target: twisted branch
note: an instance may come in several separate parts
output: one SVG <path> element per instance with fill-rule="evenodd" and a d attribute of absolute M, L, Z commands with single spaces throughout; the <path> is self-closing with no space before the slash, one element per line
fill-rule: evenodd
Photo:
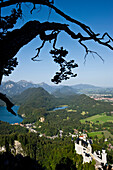
<path fill-rule="evenodd" d="M 15 105 L 6 97 L 7 96 L 1 93 L 0 94 L 0 99 L 6 103 L 7 110 L 12 113 L 12 114 L 16 116 L 16 114 L 12 109 L 12 107 Z"/>
<path fill-rule="evenodd" d="M 97 38 L 98 35 L 101 35 L 99 34 L 95 34 L 90 27 L 84 24 L 79 21 L 72 18 L 64 13 L 53 5 L 54 1 L 44 0 L 7 0 L 9 1 L 5 1 L 1 3 L 0 4 L 0 8 L 3 7 L 4 7 L 16 4 L 17 3 L 21 3 L 30 2 L 34 4 L 38 4 L 47 6 L 51 8 L 52 10 L 53 8 L 55 12 L 64 18 L 68 21 L 70 21 L 70 22 L 75 24 L 81 27 L 91 38 L 92 39 L 96 42 L 97 42 L 102 45 L 106 46 L 112 50 L 113 50 L 113 45 L 112 47 L 109 43 L 111 42 L 109 41 L 104 41 L 106 42 L 100 41 L 104 39 L 105 35 L 107 35 L 113 42 L 113 40 L 109 34 L 108 33 L 104 33 L 102 37 L 101 38 Z"/>
<path fill-rule="evenodd" d="M 40 60 L 34 59 L 38 57 L 39 57 L 40 50 L 44 47 L 45 41 L 45 39 L 42 43 L 42 45 L 35 50 L 38 50 L 37 54 L 35 55 L 37 56 L 30 58 L 34 61 L 42 61 Z"/>
<path fill-rule="evenodd" d="M 86 58 L 89 52 L 90 53 L 91 53 L 94 58 L 94 55 L 92 54 L 95 54 L 104 62 L 103 58 L 96 52 L 88 49 L 88 47 L 84 44 L 83 44 L 81 39 L 80 38 L 79 43 L 85 48 L 86 52 L 86 53 L 84 57 L 84 64 L 86 62 Z"/>

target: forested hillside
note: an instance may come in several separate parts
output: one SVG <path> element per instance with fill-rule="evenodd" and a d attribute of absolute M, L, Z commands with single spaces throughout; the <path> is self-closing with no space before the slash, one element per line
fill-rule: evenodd
<path fill-rule="evenodd" d="M 82 164 L 83 160 L 82 156 L 77 154 L 76 153 L 74 147 L 74 142 L 70 140 L 72 139 L 69 137 L 61 138 L 53 140 L 47 139 L 43 137 L 41 138 L 36 134 L 30 133 L 26 133 L 28 134 L 16 134 L 0 136 L 1 147 L 2 146 L 7 146 L 7 153 L 3 154 L 0 154 L 0 159 L 2 160 L 2 164 L 0 164 L 0 169 L 2 170 L 6 169 L 8 164 L 9 169 L 17 169 L 14 167 L 18 167 L 23 169 L 22 170 L 26 169 L 30 170 L 32 164 L 33 170 L 36 169 L 42 170 L 43 169 L 50 170 L 50 166 L 52 170 L 59 170 L 61 169 L 70 170 L 82 169 L 86 170 L 87 168 L 90 169 L 94 170 L 94 162 L 90 163 Z M 22 155 L 17 155 L 15 156 L 10 153 L 10 148 L 12 147 L 13 149 L 14 145 L 14 140 L 16 140 L 20 142 L 22 146 L 24 152 L 26 153 L 27 157 L 23 157 Z M 6 165 L 4 161 L 8 160 Z"/>
<path fill-rule="evenodd" d="M 57 96 L 57 97 L 54 96 L 50 94 L 42 88 L 31 88 L 26 90 L 19 95 L 14 97 L 13 99 L 15 103 L 20 105 L 20 107 L 18 113 L 24 117 L 23 123 L 35 123 L 38 131 L 41 133 L 44 133 L 51 136 L 54 135 L 59 134 L 59 130 L 62 129 L 67 135 L 69 132 L 73 132 L 73 129 L 78 128 L 80 131 L 83 127 L 83 124 L 81 124 L 80 120 L 89 117 L 93 115 L 100 114 L 104 112 L 108 113 L 112 111 L 113 111 L 113 107 L 110 103 L 100 102 L 96 101 L 85 95 L 81 94 L 82 95 L 75 94 L 67 96 L 68 95 L 62 95 L 62 98 Z M 64 109 L 54 111 L 53 108 L 56 108 L 65 105 L 68 107 Z M 43 118 L 43 122 L 39 122 L 41 117 Z"/>
<path fill-rule="evenodd" d="M 58 102 L 54 96 L 50 94 L 42 88 L 40 87 L 38 88 L 30 88 L 26 90 L 19 95 L 13 97 L 13 100 L 16 104 L 21 105 L 22 108 L 30 107 L 35 109 L 36 108 L 45 108 L 47 109 L 54 108 L 57 103 Z"/>
<path fill-rule="evenodd" d="M 98 131 L 94 134 L 101 134 L 101 139 L 96 135 L 92 137 L 94 142 L 93 147 L 94 150 L 99 149 L 99 150 L 103 147 L 107 148 L 108 158 L 108 162 L 112 163 L 112 150 L 109 150 L 109 142 L 112 146 L 112 135 L 112 123 L 105 123 L 101 124 L 101 122 L 97 121 L 93 123 L 90 121 L 85 121 L 83 124 L 81 120 L 89 118 L 94 115 L 104 115 L 109 117 L 112 116 L 113 107 L 112 103 L 95 101 L 95 100 L 83 94 L 63 95 L 56 97 L 50 94 L 42 88 L 29 88 L 23 92 L 19 95 L 12 97 L 13 101 L 20 106 L 18 113 L 25 117 L 23 121 L 24 127 L 16 126 L 1 122 L 0 125 L 1 132 L 0 136 L 0 140 L 1 146 L 13 146 L 14 140 L 18 140 L 22 145 L 22 147 L 27 156 L 30 156 L 24 159 L 21 155 L 18 162 L 18 157 L 7 153 L 10 155 L 11 161 L 14 160 L 18 163 L 21 163 L 21 167 L 26 165 L 26 159 L 37 167 L 37 165 L 41 169 L 49 169 L 58 170 L 63 167 L 72 167 L 72 169 L 94 169 L 94 161 L 90 164 L 82 164 L 82 157 L 76 154 L 71 136 L 73 134 L 75 134 L 74 130 L 77 130 L 79 132 L 87 132 L 90 137 L 94 131 Z M 30 125 L 35 129 L 35 133 L 30 133 L 30 127 L 27 131 L 26 126 L 27 123 L 31 123 Z M 109 130 L 109 135 L 107 138 L 107 143 L 103 140 L 105 140 L 104 132 L 107 133 Z M 0 156 L 2 160 L 6 159 L 8 155 L 2 154 Z M 55 111 L 54 108 L 58 108 Z M 49 138 L 53 136 L 53 139 Z M 23 159 L 25 161 L 23 164 Z M 42 137 L 38 137 L 41 135 Z"/>
<path fill-rule="evenodd" d="M 13 125 L 13 126 L 6 122 L 4 122 L 0 121 L 0 135 L 4 135 L 5 134 L 6 135 L 16 133 L 23 133 L 23 134 L 28 132 L 28 129 L 20 127 L 20 126 Z M 1 141 L 0 143 L 1 145 Z"/>

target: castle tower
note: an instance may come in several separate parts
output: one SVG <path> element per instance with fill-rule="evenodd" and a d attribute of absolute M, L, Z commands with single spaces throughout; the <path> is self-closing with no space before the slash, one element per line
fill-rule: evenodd
<path fill-rule="evenodd" d="M 75 141 L 75 149 L 77 154 L 82 154 L 83 152 L 83 148 L 81 140 L 79 140 L 79 144 L 78 145 Z"/>
<path fill-rule="evenodd" d="M 89 142 L 88 143 L 88 148 L 87 146 L 88 152 L 88 153 L 92 153 L 92 148 Z"/>
<path fill-rule="evenodd" d="M 82 142 L 83 141 L 79 140 L 79 145 L 82 146 Z"/>
<path fill-rule="evenodd" d="M 102 149 L 102 163 L 104 163 L 104 166 L 107 162 L 107 152 L 106 154 L 105 149 Z"/>

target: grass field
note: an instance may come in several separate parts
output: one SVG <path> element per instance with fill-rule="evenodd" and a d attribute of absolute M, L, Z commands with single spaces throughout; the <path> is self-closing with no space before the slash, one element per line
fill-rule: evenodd
<path fill-rule="evenodd" d="M 105 138 L 111 137 L 112 139 L 113 137 L 113 136 L 110 132 L 106 130 L 107 131 L 103 131 Z"/>
<path fill-rule="evenodd" d="M 112 139 L 113 137 L 113 136 L 110 132 L 106 130 L 107 131 L 101 131 L 94 132 L 88 133 L 89 137 L 90 137 L 94 138 L 92 137 L 97 136 L 99 139 L 103 137 L 103 136 L 102 132 L 104 133 L 105 138 L 111 137 Z"/>
<path fill-rule="evenodd" d="M 88 133 L 89 137 L 90 137 L 94 138 L 92 137 L 97 136 L 99 139 L 103 137 L 102 131 L 96 131 L 98 132 L 94 132 Z"/>
<path fill-rule="evenodd" d="M 89 117 L 85 119 L 81 119 L 81 121 L 80 119 L 81 123 L 85 123 L 87 121 L 91 121 L 89 122 L 95 123 L 102 124 L 106 122 L 113 122 L 113 116 L 107 116 L 104 114 L 97 114 L 97 115 Z"/>

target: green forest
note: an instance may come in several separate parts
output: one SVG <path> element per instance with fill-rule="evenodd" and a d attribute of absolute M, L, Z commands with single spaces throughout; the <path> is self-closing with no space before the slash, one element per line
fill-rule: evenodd
<path fill-rule="evenodd" d="M 24 92 L 19 95 L 14 97 L 13 100 L 14 100 L 16 104 L 20 105 L 18 112 L 21 116 L 24 115 L 24 119 L 23 122 L 24 124 L 29 123 L 35 123 L 38 132 L 51 136 L 55 135 L 59 133 L 59 130 L 63 130 L 65 134 L 69 134 L 69 132 L 73 133 L 73 129 L 83 130 L 84 126 L 80 121 L 81 120 L 89 117 L 95 115 L 100 114 L 105 112 L 106 114 L 110 115 L 113 110 L 113 105 L 110 104 L 112 103 L 108 103 L 97 101 L 83 94 L 79 95 L 77 94 L 69 96 L 65 96 L 65 95 L 59 98 L 54 96 L 50 94 L 42 88 L 31 88 L 24 91 Z M 65 105 L 68 107 L 66 109 L 58 110 L 54 111 L 53 109 Z M 42 116 L 44 119 L 43 123 L 39 121 Z M 40 127 L 42 128 L 37 128 Z"/>
<path fill-rule="evenodd" d="M 58 170 L 60 167 L 60 169 L 64 169 L 66 166 L 66 169 L 86 169 L 86 167 L 89 169 L 93 170 L 94 168 L 94 163 L 96 162 L 93 162 L 89 164 L 87 163 L 83 165 L 82 162 L 82 156 L 76 154 L 74 147 L 74 142 L 70 140 L 72 139 L 69 137 L 65 137 L 61 139 L 60 138 L 58 139 L 53 140 L 47 139 L 44 137 L 40 138 L 39 135 L 34 134 L 34 133 L 19 134 L 15 133 L 17 134 L 4 135 L 0 135 L 0 141 L 1 145 L 5 145 L 7 149 L 7 155 L 4 154 L 0 154 L 0 158 L 3 160 L 5 160 L 9 154 L 11 155 L 10 147 L 14 147 L 14 140 L 17 140 L 21 142 L 22 146 L 23 149 L 29 159 L 37 161 L 37 164 L 35 164 L 41 168 L 38 169 L 50 169 L 54 170 L 54 169 Z M 15 154 L 12 159 L 16 159 L 18 158 Z M 0 169 L 3 169 L 3 164 L 0 164 Z M 25 161 L 21 166 L 20 164 L 20 168 L 23 168 Z M 36 168 L 35 166 L 34 169 Z"/>
<path fill-rule="evenodd" d="M 89 169 L 90 170 L 96 169 L 94 168 L 95 163 L 94 159 L 91 163 L 82 164 L 83 160 L 81 155 L 76 154 L 75 147 L 74 143 L 76 139 L 76 137 L 72 139 L 71 134 L 75 134 L 74 130 L 76 129 L 79 132 L 83 133 L 87 133 L 88 137 L 93 139 L 93 143 L 92 145 L 93 151 L 100 150 L 100 152 L 104 146 L 107 152 L 107 160 L 109 164 L 113 163 L 113 151 L 110 147 L 109 144 L 113 145 L 113 122 L 107 122 L 112 115 L 113 107 L 112 103 L 106 102 L 96 101 L 87 96 L 83 94 L 76 94 L 68 96 L 64 95 L 65 96 L 56 97 L 50 94 L 42 88 L 31 88 L 26 90 L 19 95 L 12 97 L 12 99 L 15 103 L 15 104 L 20 106 L 18 112 L 23 118 L 23 122 L 24 128 L 19 125 L 11 125 L 8 123 L 0 122 L 0 145 L 6 147 L 6 153 L 0 153 L 0 161 L 5 162 L 8 158 L 8 167 L 12 168 L 11 162 L 14 162 L 14 166 L 23 169 L 27 167 L 31 169 L 30 163 L 34 169 L 39 169 L 56 170 L 60 169 L 63 170 L 67 168 L 67 170 L 72 169 L 85 170 Z M 15 152 L 11 152 L 12 148 L 14 148 L 14 143 L 15 139 L 21 143 L 24 155 L 15 154 Z M 94 118 L 99 116 L 97 115 L 107 117 L 102 124 L 97 118 L 94 122 L 93 120 Z M 38 133 L 31 133 L 29 128 L 28 130 L 25 125 L 29 123 Z M 0 169 L 8 168 L 5 163 L 0 165 Z M 48 138 L 56 135 L 56 138 L 52 139 Z M 62 129 L 62 137 L 60 132 Z M 66 106 L 63 110 L 62 108 L 62 107 Z M 54 108 L 57 108 L 55 111 Z M 107 138 L 107 141 L 104 140 Z M 59 107 L 62 109 L 58 109 Z"/>

